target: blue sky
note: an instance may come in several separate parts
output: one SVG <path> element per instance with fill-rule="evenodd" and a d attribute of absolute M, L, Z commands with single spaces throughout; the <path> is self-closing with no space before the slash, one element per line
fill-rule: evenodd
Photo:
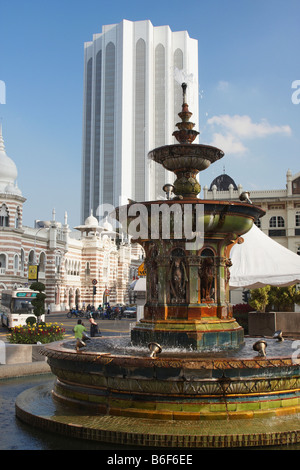
<path fill-rule="evenodd" d="M 24 206 L 23 223 L 32 227 L 35 219 L 49 220 L 55 207 L 57 220 L 63 221 L 64 212 L 68 211 L 68 221 L 72 228 L 80 223 L 83 76 L 83 44 L 102 29 L 102 25 L 116 23 L 126 19 L 131 21 L 150 20 L 154 26 L 169 25 L 172 31 L 187 30 L 190 36 L 198 40 L 199 58 L 199 117 L 200 143 L 216 144 L 225 151 L 225 157 L 200 174 L 200 180 L 202 187 L 225 170 L 236 182 L 248 190 L 285 188 L 285 176 L 288 169 L 294 174 L 300 171 L 300 104 L 293 104 L 291 97 L 298 89 L 292 89 L 292 83 L 300 79 L 300 0 L 192 0 L 188 2 L 156 0 L 150 2 L 101 0 L 0 0 L 0 79 L 6 83 L 6 101 L 0 108 L 6 151 L 18 166 L 18 184 L 27 200 Z"/>

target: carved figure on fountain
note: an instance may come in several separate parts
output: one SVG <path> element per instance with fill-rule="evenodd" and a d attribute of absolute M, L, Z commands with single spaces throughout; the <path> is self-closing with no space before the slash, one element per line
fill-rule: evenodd
<path fill-rule="evenodd" d="M 199 268 L 199 272 L 201 291 L 202 303 L 215 301 L 215 283 L 216 269 L 213 254 L 209 249 L 205 249 L 202 254 L 203 257 Z M 206 255 L 209 254 L 209 256 Z"/>
<path fill-rule="evenodd" d="M 170 302 L 176 304 L 185 304 L 187 301 L 187 293 L 188 279 L 186 266 L 185 255 L 184 251 L 179 249 L 175 249 L 171 254 L 170 263 L 170 278 L 169 282 L 170 288 Z"/>

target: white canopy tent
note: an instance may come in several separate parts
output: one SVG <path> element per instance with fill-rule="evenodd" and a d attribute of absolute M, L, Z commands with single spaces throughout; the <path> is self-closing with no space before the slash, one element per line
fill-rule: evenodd
<path fill-rule="evenodd" d="M 239 287 L 252 289 L 262 287 L 266 285 L 281 286 L 291 285 L 300 282 L 300 256 L 276 242 L 265 234 L 254 224 L 248 233 L 242 236 L 244 243 L 234 245 L 231 251 L 231 259 L 233 264 L 230 269 L 230 279 L 229 283 L 231 290 Z"/>

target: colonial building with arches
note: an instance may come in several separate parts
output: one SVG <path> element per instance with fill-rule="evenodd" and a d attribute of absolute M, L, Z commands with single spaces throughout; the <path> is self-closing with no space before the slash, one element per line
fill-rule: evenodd
<path fill-rule="evenodd" d="M 47 304 L 52 311 L 66 310 L 76 305 L 81 306 L 94 303 L 95 307 L 107 301 L 112 305 L 128 302 L 130 285 L 137 275 L 137 270 L 143 259 L 143 252 L 139 245 L 131 244 L 129 240 L 121 238 L 106 219 L 100 225 L 97 219 L 92 213 L 86 219 L 83 225 L 76 227 L 76 231 L 71 231 L 69 227 L 66 213 L 63 223 L 56 221 L 55 209 L 50 220 L 36 221 L 35 227 L 23 226 L 23 206 L 26 201 L 16 183 L 18 173 L 15 163 L 6 154 L 2 132 L 2 127 L 0 127 L 0 296 L 3 289 L 29 286 L 30 282 L 28 278 L 28 265 L 38 265 L 38 280 L 46 285 Z"/>

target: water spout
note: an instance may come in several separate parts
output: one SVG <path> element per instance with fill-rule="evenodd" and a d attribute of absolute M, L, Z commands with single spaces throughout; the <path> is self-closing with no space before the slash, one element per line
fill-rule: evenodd
<path fill-rule="evenodd" d="M 266 357 L 266 351 L 267 343 L 265 341 L 261 340 L 260 340 L 256 342 L 255 342 L 253 346 L 253 350 L 254 350 L 258 352 L 260 356 L 265 357 Z"/>
<path fill-rule="evenodd" d="M 148 344 L 148 347 L 150 351 L 150 357 L 154 358 L 155 357 L 162 352 L 162 349 L 160 345 L 156 343 L 153 342 Z"/>

